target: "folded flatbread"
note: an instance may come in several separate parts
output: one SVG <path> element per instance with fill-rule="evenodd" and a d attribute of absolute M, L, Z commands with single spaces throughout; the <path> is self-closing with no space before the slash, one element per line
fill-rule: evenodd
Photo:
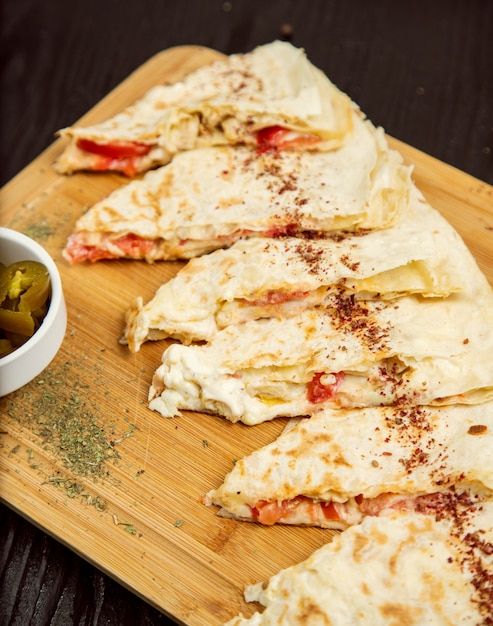
<path fill-rule="evenodd" d="M 389 150 L 382 130 L 359 118 L 355 123 L 355 131 L 339 150 L 320 153 L 269 150 L 261 152 L 245 147 L 204 148 L 181 153 L 168 165 L 150 172 L 141 180 L 135 180 L 119 188 L 91 207 L 77 222 L 64 252 L 65 257 L 72 262 L 113 258 L 145 259 L 149 261 L 191 258 L 229 245 L 243 237 L 277 237 L 288 234 L 351 231 L 386 227 L 395 221 L 408 202 L 410 172 L 397 152 Z"/>
<path fill-rule="evenodd" d="M 309 62 L 303 50 L 281 41 L 274 41 L 245 54 L 235 54 L 198 69 L 176 84 L 155 86 L 140 99 L 114 117 L 93 126 L 64 128 L 58 133 L 70 141 L 55 165 L 59 173 L 69 173 L 79 170 L 115 170 L 130 175 L 167 163 L 180 151 L 203 146 L 245 144 L 323 150 L 337 148 L 351 128 L 354 105 L 348 97 L 333 85 L 323 73 Z"/>
<path fill-rule="evenodd" d="M 281 416 L 309 415 L 325 407 L 359 407 L 395 404 L 444 404 L 481 402 L 493 397 L 493 369 L 490 364 L 493 351 L 493 291 L 481 273 L 477 272 L 471 279 L 484 286 L 473 294 L 461 292 L 442 299 L 424 299 L 418 296 L 407 296 L 391 301 L 359 301 L 352 296 L 333 294 L 331 306 L 327 301 L 324 309 L 309 309 L 289 318 L 272 318 L 251 321 L 219 331 L 207 345 L 170 345 L 164 351 L 161 364 L 155 372 L 149 394 L 150 408 L 167 417 L 179 414 L 181 408 L 221 415 L 232 421 L 255 424 Z"/>
<path fill-rule="evenodd" d="M 307 308 L 325 305 L 337 289 L 362 299 L 375 298 L 389 299 L 415 293 L 428 297 L 444 297 L 467 287 L 478 268 L 467 247 L 446 220 L 426 203 L 417 189 L 412 187 L 410 208 L 402 214 L 393 226 L 361 234 L 319 238 L 248 239 L 239 241 L 231 246 L 192 260 L 173 278 L 159 288 L 153 298 L 145 304 L 140 296 L 134 301 L 126 314 L 125 340 L 132 351 L 138 351 L 143 342 L 171 337 L 186 343 L 211 339 L 219 329 L 253 319 L 291 316 Z"/>
<path fill-rule="evenodd" d="M 229 621 L 226 626 L 297 626 L 316 625 L 345 626 L 387 626 L 391 625 L 430 626 L 486 625 L 493 621 L 493 532 L 492 528 L 493 504 L 489 502 L 479 506 L 461 510 L 452 509 L 439 515 L 408 514 L 366 519 L 361 525 L 352 527 L 316 551 L 306 560 L 282 571 L 272 577 L 265 589 L 261 582 L 245 589 L 245 600 L 260 602 L 266 609 L 247 618 L 239 616 Z"/>
<path fill-rule="evenodd" d="M 205 504 L 220 507 L 220 516 L 269 525 L 278 523 L 341 529 L 360 522 L 367 515 L 385 515 L 392 511 L 423 510 L 446 502 L 451 498 L 468 499 L 493 497 L 493 402 L 476 405 L 458 405 L 447 407 L 374 407 L 363 409 L 327 409 L 307 418 L 300 418 L 293 427 L 288 428 L 273 442 L 237 461 L 221 486 L 205 495 Z"/>

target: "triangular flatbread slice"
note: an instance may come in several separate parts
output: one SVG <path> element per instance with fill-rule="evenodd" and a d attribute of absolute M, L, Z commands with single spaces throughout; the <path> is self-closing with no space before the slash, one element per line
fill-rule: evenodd
<path fill-rule="evenodd" d="M 71 262 L 117 258 L 145 259 L 149 261 L 191 258 L 227 246 L 244 237 L 277 237 L 289 234 L 347 231 L 382 228 L 392 224 L 407 206 L 410 172 L 397 152 L 389 150 L 382 129 L 376 129 L 368 122 L 357 119 L 355 132 L 338 151 L 319 153 L 269 150 L 261 153 L 246 147 L 205 148 L 181 153 L 169 164 L 121 187 L 91 207 L 77 222 L 64 252 L 65 257 Z"/>
<path fill-rule="evenodd" d="M 442 299 L 424 299 L 417 296 L 406 296 L 394 301 L 358 301 L 351 296 L 334 295 L 332 305 L 323 309 L 309 309 L 289 318 L 257 320 L 223 329 L 206 345 L 171 344 L 162 354 L 162 363 L 155 372 L 149 394 L 151 408 L 168 417 L 178 414 L 182 408 L 222 415 L 231 421 L 255 424 L 281 416 L 309 415 L 325 407 L 360 407 L 393 404 L 444 404 L 481 402 L 493 396 L 493 370 L 490 363 L 493 350 L 493 293 L 484 276 L 479 271 L 470 278 L 479 288 L 472 293 L 461 292 Z"/>
<path fill-rule="evenodd" d="M 385 515 L 392 511 L 421 510 L 438 505 L 453 496 L 485 498 L 493 496 L 493 402 L 476 405 L 459 405 L 448 407 L 375 407 L 363 409 L 324 410 L 308 418 L 301 418 L 294 427 L 288 428 L 273 442 L 237 461 L 221 486 L 207 494 L 204 503 L 220 507 L 220 516 L 269 525 L 277 523 L 339 529 L 361 522 L 368 515 Z"/>
<path fill-rule="evenodd" d="M 468 286 L 478 268 L 468 249 L 447 221 L 427 204 L 413 185 L 409 210 L 405 211 L 392 227 L 358 234 L 321 238 L 246 239 L 238 241 L 232 246 L 192 260 L 173 278 L 161 286 L 151 300 L 144 305 L 142 298 L 137 298 L 126 313 L 125 340 L 132 351 L 138 351 L 143 342 L 170 337 L 188 343 L 195 341 L 210 341 L 218 330 L 253 319 L 291 316 L 309 307 L 323 307 L 334 291 L 341 290 L 360 299 L 376 298 L 390 299 L 416 293 L 429 297 L 445 297 Z"/>
<path fill-rule="evenodd" d="M 264 589 L 262 583 L 248 586 L 245 591 L 245 600 L 260 602 L 266 609 L 253 614 L 250 618 L 239 616 L 229 621 L 226 626 L 300 626 L 320 624 L 335 626 L 387 626 L 391 624 L 411 626 L 455 626 L 461 624 L 489 624 L 493 619 L 493 550 L 493 531 L 491 521 L 493 517 L 493 503 L 489 502 L 477 507 L 463 508 L 455 507 L 429 515 L 409 514 L 366 519 L 362 524 L 349 529 L 316 551 L 306 560 L 282 571 L 272 577 Z"/>
<path fill-rule="evenodd" d="M 347 96 L 334 86 L 323 73 L 309 62 L 303 50 L 286 42 L 274 41 L 245 54 L 235 54 L 198 69 L 176 84 L 155 86 L 142 98 L 114 117 L 93 126 L 64 128 L 58 133 L 70 141 L 55 165 L 58 172 L 67 174 L 78 170 L 115 170 L 131 175 L 168 163 L 177 152 L 205 146 L 247 144 L 263 146 L 274 145 L 319 150 L 336 149 L 352 127 L 352 112 L 356 107 Z"/>

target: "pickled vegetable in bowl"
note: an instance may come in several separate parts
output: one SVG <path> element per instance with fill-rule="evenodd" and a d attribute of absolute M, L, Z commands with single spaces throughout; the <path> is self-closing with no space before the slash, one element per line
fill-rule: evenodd
<path fill-rule="evenodd" d="M 32 260 L 25 260 L 6 265 L 0 264 L 0 358 L 8 354 L 26 342 L 37 330 L 41 324 L 48 310 L 51 290 L 50 275 L 45 265 L 38 261 Z"/>
<path fill-rule="evenodd" d="M 67 312 L 60 273 L 54 259 L 41 245 L 25 234 L 5 227 L 0 228 L 0 398 L 19 389 L 37 376 L 48 366 L 58 353 L 64 339 L 67 325 Z"/>

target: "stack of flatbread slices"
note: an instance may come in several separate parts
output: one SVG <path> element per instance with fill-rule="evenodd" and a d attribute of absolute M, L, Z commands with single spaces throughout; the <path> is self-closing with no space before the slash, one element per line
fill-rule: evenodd
<path fill-rule="evenodd" d="M 266 606 L 249 618 L 235 617 L 229 625 L 294 624 L 493 624 L 493 290 L 458 234 L 426 200 L 413 183 L 411 171 L 378 128 L 293 45 L 277 41 L 198 69 L 177 84 L 156 87 L 119 115 L 96 126 L 67 128 L 59 132 L 69 141 L 55 168 L 65 174 L 80 170 L 119 171 L 136 177 L 88 209 L 79 219 L 63 253 L 70 263 L 125 258 L 150 262 L 183 259 L 188 262 L 145 303 L 141 297 L 129 304 L 122 341 L 135 353 L 148 341 L 163 341 L 162 363 L 157 364 L 149 391 L 149 408 L 168 418 L 187 410 L 208 413 L 253 427 L 267 420 L 291 417 L 279 438 L 237 462 L 222 484 L 205 493 L 202 501 L 227 517 L 267 525 L 279 523 L 335 529 L 344 531 L 305 561 L 245 590 L 246 598 Z"/>

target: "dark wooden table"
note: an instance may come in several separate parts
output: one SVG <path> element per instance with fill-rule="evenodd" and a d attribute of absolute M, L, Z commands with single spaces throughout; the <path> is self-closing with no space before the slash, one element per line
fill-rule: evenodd
<path fill-rule="evenodd" d="M 382 0 L 371 2 L 365 0 L 123 0 L 1 0 L 1 183 L 6 183 L 52 142 L 56 130 L 74 122 L 131 72 L 159 50 L 182 44 L 200 44 L 228 53 L 251 50 L 255 46 L 281 37 L 305 48 L 311 60 L 356 101 L 375 124 L 382 125 L 388 133 L 488 183 L 493 184 L 493 3 L 489 0 Z M 0 625 L 77 625 L 164 624 L 167 618 L 14 512 L 0 504 Z"/>

